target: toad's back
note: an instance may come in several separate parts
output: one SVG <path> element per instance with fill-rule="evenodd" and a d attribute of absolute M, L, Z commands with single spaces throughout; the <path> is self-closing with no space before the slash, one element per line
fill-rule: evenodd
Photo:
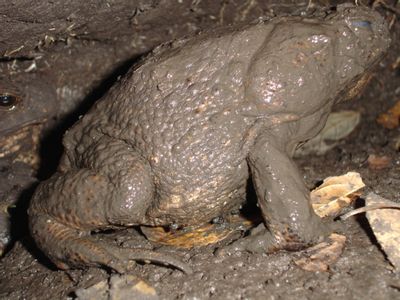
<path fill-rule="evenodd" d="M 152 172 L 159 180 L 158 191 L 160 195 L 168 195 L 169 199 L 184 194 L 194 202 L 194 197 L 210 198 L 219 185 L 224 185 L 219 197 L 225 198 L 245 185 L 248 174 L 245 158 L 251 141 L 254 118 L 243 117 L 240 113 L 243 106 L 245 72 L 254 54 L 263 42 L 258 36 L 265 36 L 266 26 L 250 26 L 247 31 L 240 31 L 219 36 L 216 32 L 210 37 L 188 42 L 184 47 L 174 48 L 163 47 L 156 55 L 146 60 L 124 79 L 118 85 L 66 134 L 64 141 L 67 157 L 75 164 L 80 165 L 79 157 L 83 157 L 94 142 L 105 134 L 124 141 L 146 160 L 150 164 Z"/>

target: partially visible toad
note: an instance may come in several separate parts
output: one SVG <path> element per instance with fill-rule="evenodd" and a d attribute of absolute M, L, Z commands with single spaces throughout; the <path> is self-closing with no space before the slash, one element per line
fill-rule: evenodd
<path fill-rule="evenodd" d="M 382 58 L 390 43 L 388 29 L 382 17 L 376 12 L 365 7 L 339 6 L 337 10 L 321 18 L 281 17 L 243 27 L 229 27 L 159 47 L 134 68 L 64 135 L 65 152 L 57 173 L 38 186 L 29 209 L 31 232 L 40 248 L 61 268 L 91 266 L 106 266 L 125 273 L 128 260 L 146 260 L 166 262 L 188 271 L 187 266 L 170 257 L 149 250 L 124 248 L 102 242 L 93 234 L 102 230 L 141 226 L 163 226 L 176 228 L 205 223 L 236 210 L 246 199 L 246 183 L 251 177 L 266 228 L 244 240 L 251 248 L 260 247 L 267 253 L 282 249 L 296 250 L 317 242 L 331 231 L 314 213 L 309 202 L 309 194 L 301 174 L 290 157 L 298 144 L 316 135 L 323 127 L 333 104 L 345 99 L 359 89 L 364 74 Z"/>
<path fill-rule="evenodd" d="M 54 116 L 56 111 L 55 91 L 50 82 L 47 82 L 44 77 L 39 74 L 33 73 L 27 73 L 8 75 L 4 74 L 7 72 L 1 72 L 0 79 L 0 174 L 1 178 L 0 189 L 0 256 L 5 252 L 11 240 L 11 234 L 9 208 L 15 207 L 23 194 L 36 180 L 35 173 L 39 165 L 39 139 L 44 125 L 51 116 Z"/>
<path fill-rule="evenodd" d="M 37 167 L 39 161 L 37 148 L 40 133 L 43 125 L 51 116 L 54 116 L 57 108 L 55 91 L 50 82 L 46 82 L 45 78 L 39 74 L 30 73 L 32 74 L 18 74 L 10 76 L 0 75 L 0 160 L 7 159 L 13 162 L 23 162 L 29 165 Z"/>

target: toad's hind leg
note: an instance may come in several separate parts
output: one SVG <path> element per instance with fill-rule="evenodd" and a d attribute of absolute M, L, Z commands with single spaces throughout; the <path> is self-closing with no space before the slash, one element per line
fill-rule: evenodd
<path fill-rule="evenodd" d="M 145 211 L 153 196 L 153 191 L 149 171 L 145 165 L 129 146 L 119 141 L 105 138 L 89 148 L 81 158 L 79 165 L 83 168 L 70 170 L 55 174 L 52 178 L 40 185 L 36 191 L 29 210 L 31 232 L 39 247 L 61 268 L 89 266 L 107 266 L 119 272 L 125 272 L 128 266 L 127 261 L 132 260 L 140 260 L 172 265 L 186 272 L 190 272 L 190 268 L 178 260 L 168 256 L 145 249 L 139 249 L 121 248 L 101 241 L 90 233 L 126 225 L 140 224 L 139 217 L 143 218 Z M 112 151 L 104 151 L 105 147 Z"/>

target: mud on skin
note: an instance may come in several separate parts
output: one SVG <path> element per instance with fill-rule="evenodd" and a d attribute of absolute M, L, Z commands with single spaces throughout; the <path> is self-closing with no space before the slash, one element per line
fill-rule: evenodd
<path fill-rule="evenodd" d="M 238 208 L 245 200 L 247 178 L 251 177 L 267 229 L 263 227 L 256 234 L 237 241 L 234 248 L 270 252 L 280 249 L 298 249 L 314 243 L 331 232 L 314 213 L 309 203 L 309 193 L 298 170 L 290 157 L 297 144 L 316 135 L 324 125 L 333 104 L 346 99 L 361 88 L 359 82 L 367 71 L 382 58 L 390 43 L 387 27 L 378 13 L 362 7 L 340 6 L 336 11 L 323 18 L 277 17 L 268 22 L 239 27 L 230 27 L 202 34 L 193 39 L 181 40 L 158 47 L 137 65 L 118 83 L 77 123 L 64 135 L 65 152 L 57 173 L 38 186 L 29 209 L 31 232 L 38 245 L 58 267 L 106 266 L 125 273 L 128 260 L 147 260 L 170 264 L 190 273 L 190 268 L 176 259 L 148 250 L 121 248 L 98 241 L 90 232 L 134 226 L 165 226 L 182 227 L 209 222 Z"/>

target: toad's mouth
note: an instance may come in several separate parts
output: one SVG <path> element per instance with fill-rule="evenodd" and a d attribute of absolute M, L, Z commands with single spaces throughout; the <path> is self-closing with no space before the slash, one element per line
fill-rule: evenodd
<path fill-rule="evenodd" d="M 20 102 L 14 106 L 0 107 L 0 140 L 5 136 L 9 136 L 21 131 L 25 127 L 37 126 L 46 122 L 49 114 L 48 108 L 37 105 L 34 105 L 37 103 L 24 103 Z"/>

